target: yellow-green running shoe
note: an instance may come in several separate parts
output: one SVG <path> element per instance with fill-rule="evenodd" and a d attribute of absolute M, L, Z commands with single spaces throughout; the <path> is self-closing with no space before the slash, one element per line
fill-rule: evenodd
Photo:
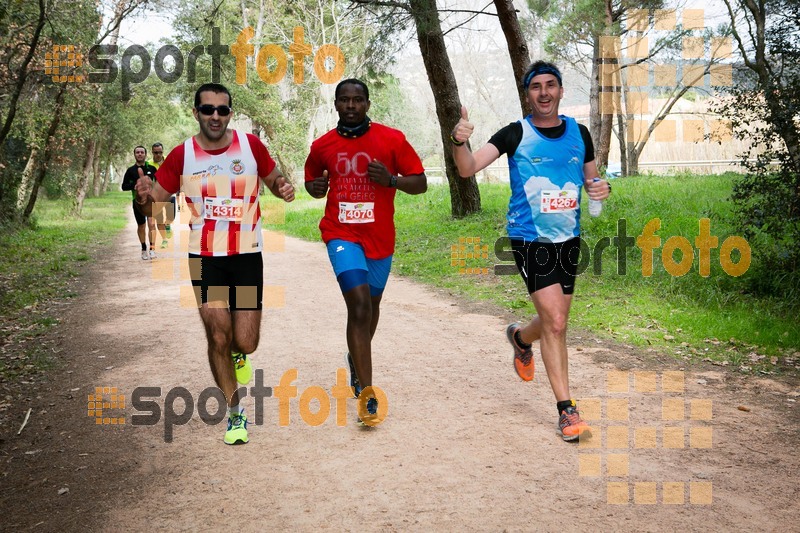
<path fill-rule="evenodd" d="M 244 444 L 248 442 L 247 427 L 247 417 L 243 412 L 238 414 L 229 414 L 227 429 L 224 438 L 224 442 L 229 445 Z"/>
<path fill-rule="evenodd" d="M 239 384 L 245 385 L 249 383 L 252 378 L 252 372 L 253 374 L 252 366 L 249 359 L 246 354 L 235 352 L 232 355 L 234 365 L 236 378 Z"/>

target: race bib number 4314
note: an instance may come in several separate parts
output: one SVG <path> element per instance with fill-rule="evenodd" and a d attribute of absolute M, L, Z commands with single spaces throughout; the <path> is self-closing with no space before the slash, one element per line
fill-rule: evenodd
<path fill-rule="evenodd" d="M 575 211 L 578 207 L 578 191 L 574 190 L 546 190 L 541 192 L 541 196 L 540 213 L 561 213 L 571 211 Z"/>
<path fill-rule="evenodd" d="M 348 202 L 339 202 L 339 222 L 351 224 L 362 223 L 371 223 L 375 221 L 374 202 L 362 202 L 358 203 Z"/>
<path fill-rule="evenodd" d="M 214 220 L 224 220 L 234 222 L 240 222 L 242 218 L 243 206 L 243 200 L 239 199 L 225 198 L 207 197 L 204 202 L 205 211 L 204 218 Z"/>

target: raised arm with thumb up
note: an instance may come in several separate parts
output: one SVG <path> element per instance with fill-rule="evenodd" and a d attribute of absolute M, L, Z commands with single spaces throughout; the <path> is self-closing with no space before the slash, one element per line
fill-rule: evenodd
<path fill-rule="evenodd" d="M 328 170 L 323 170 L 322 176 L 314 178 L 314 179 L 306 182 L 305 185 L 307 192 L 314 198 L 323 198 L 327 193 L 329 185 Z"/>
<path fill-rule="evenodd" d="M 458 145 L 462 144 L 468 140 L 472 134 L 475 126 L 470 122 L 469 122 L 467 110 L 465 106 L 461 106 L 460 114 L 460 118 L 458 122 L 455 126 L 451 134 L 451 140 Z"/>
<path fill-rule="evenodd" d="M 145 175 L 142 167 L 137 167 L 138 179 L 134 187 L 137 195 L 137 203 L 142 204 L 146 202 L 149 194 L 152 190 L 153 183 L 151 178 Z"/>

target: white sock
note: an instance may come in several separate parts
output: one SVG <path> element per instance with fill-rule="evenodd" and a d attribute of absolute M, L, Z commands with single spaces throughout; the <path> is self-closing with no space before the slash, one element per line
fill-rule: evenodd
<path fill-rule="evenodd" d="M 241 414 L 244 412 L 244 408 L 239 405 L 235 405 L 237 406 L 230 406 L 228 409 L 229 416 L 231 416 L 235 414 Z"/>

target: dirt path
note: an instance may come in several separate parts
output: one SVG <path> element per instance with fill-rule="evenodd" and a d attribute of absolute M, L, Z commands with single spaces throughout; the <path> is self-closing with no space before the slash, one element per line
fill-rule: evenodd
<path fill-rule="evenodd" d="M 223 426 L 206 425 L 195 412 L 188 424 L 175 426 L 172 443 L 164 443 L 164 417 L 154 426 L 131 425 L 131 392 L 138 387 L 162 387 L 161 408 L 170 388 L 185 387 L 195 399 L 213 383 L 205 356 L 205 343 L 197 310 L 178 306 L 181 281 L 151 281 L 151 267 L 139 259 L 133 228 L 128 228 L 87 277 L 84 295 L 66 308 L 57 332 L 66 365 L 16 404 L 15 417 L 3 427 L 0 445 L 0 505 L 4 530 L 152 530 L 195 531 L 200 529 L 275 530 L 619 530 L 623 531 L 798 530 L 798 419 L 789 400 L 797 391 L 778 381 L 748 380 L 712 369 L 681 369 L 674 360 L 663 366 L 641 351 L 610 347 L 589 337 L 570 337 L 572 392 L 598 413 L 596 437 L 582 446 L 566 444 L 556 435 L 554 403 L 538 353 L 536 381 L 525 384 L 515 377 L 503 331 L 509 317 L 489 314 L 411 282 L 391 277 L 374 346 L 375 381 L 388 395 L 389 417 L 378 428 L 364 429 L 355 425 L 355 399 L 347 402 L 347 425 L 337 427 L 334 404 L 326 423 L 314 428 L 300 418 L 297 397 L 290 400 L 290 425 L 278 426 L 278 398 L 264 398 L 264 424 L 251 426 L 249 445 L 232 447 L 222 444 Z M 284 287 L 285 304 L 264 312 L 261 344 L 254 357 L 255 367 L 263 369 L 265 385 L 275 387 L 286 370 L 297 369 L 298 398 L 310 385 L 330 391 L 345 351 L 344 308 L 322 244 L 286 239 L 284 253 L 265 253 L 266 283 Z M 87 396 L 98 386 L 115 386 L 126 396 L 126 409 L 106 410 L 108 416 L 126 415 L 126 426 L 96 425 L 87 414 Z M 34 411 L 21 436 L 16 434 L 28 406 Z"/>

